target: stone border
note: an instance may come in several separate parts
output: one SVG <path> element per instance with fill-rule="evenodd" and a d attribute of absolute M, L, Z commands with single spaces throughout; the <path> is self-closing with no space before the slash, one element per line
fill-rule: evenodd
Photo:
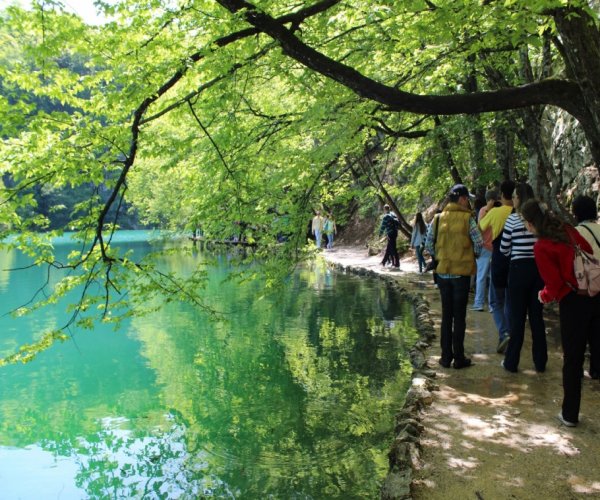
<path fill-rule="evenodd" d="M 389 472 L 381 487 L 381 498 L 385 500 L 411 500 L 411 486 L 414 470 L 418 465 L 420 457 L 420 447 L 419 438 L 424 428 L 420 421 L 420 411 L 433 402 L 432 392 L 439 388 L 435 382 L 436 372 L 427 365 L 425 352 L 431 345 L 436 336 L 434 324 L 430 314 L 430 304 L 424 296 L 410 291 L 399 282 L 399 277 L 384 275 L 365 268 L 331 262 L 327 262 L 328 265 L 340 271 L 377 279 L 385 282 L 388 287 L 392 287 L 399 291 L 401 296 L 412 303 L 415 316 L 415 326 L 419 337 L 408 353 L 413 369 L 411 377 L 411 385 L 407 392 L 404 405 L 395 418 L 395 437 L 388 454 L 389 462 Z"/>

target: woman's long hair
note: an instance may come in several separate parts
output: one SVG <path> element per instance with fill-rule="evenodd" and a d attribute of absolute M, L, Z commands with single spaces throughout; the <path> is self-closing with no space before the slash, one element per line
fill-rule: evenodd
<path fill-rule="evenodd" d="M 533 189 L 528 183 L 524 182 L 520 182 L 520 183 L 516 185 L 514 193 L 518 196 L 519 200 L 519 207 L 516 211 L 520 212 L 522 211 L 521 207 L 529 200 L 534 198 L 534 194 Z"/>
<path fill-rule="evenodd" d="M 534 226 L 538 237 L 542 238 L 546 238 L 556 242 L 571 244 L 571 239 L 567 231 L 565 223 L 551 212 L 543 207 L 538 200 L 532 198 L 520 206 L 520 212 L 524 220 Z"/>
<path fill-rule="evenodd" d="M 415 225 L 417 226 L 420 233 L 426 233 L 427 229 L 427 228 L 422 215 L 421 212 L 417 212 L 419 213 L 416 213 Z"/>

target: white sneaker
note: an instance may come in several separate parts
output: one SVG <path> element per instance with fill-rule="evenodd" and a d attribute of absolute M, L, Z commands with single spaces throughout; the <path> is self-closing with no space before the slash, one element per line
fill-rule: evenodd
<path fill-rule="evenodd" d="M 577 423 L 569 421 L 563 418 L 562 411 L 557 415 L 558 420 L 564 425 L 567 427 L 576 427 L 577 425 Z"/>

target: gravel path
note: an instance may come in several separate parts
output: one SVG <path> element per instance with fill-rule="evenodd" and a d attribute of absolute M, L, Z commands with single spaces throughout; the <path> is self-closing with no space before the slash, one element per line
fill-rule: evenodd
<path fill-rule="evenodd" d="M 421 412 L 420 418 L 425 428 L 420 440 L 421 452 L 414 471 L 413 498 L 427 500 L 474 499 L 478 500 L 515 499 L 600 499 L 600 382 L 585 375 L 583 382 L 580 424 L 577 428 L 565 428 L 556 419 L 562 397 L 562 359 L 555 309 L 546 313 L 549 357 L 547 371 L 541 375 L 535 372 L 531 356 L 531 337 L 528 329 L 521 355 L 520 371 L 515 374 L 506 372 L 499 366 L 503 356 L 496 353 L 497 335 L 490 312 L 467 312 L 466 354 L 471 355 L 475 365 L 464 370 L 443 369 L 436 363 L 440 353 L 437 340 L 428 353 L 428 364 L 437 374 L 438 390 L 434 392 L 433 403 Z M 394 275 L 408 288 L 424 295 L 431 305 L 431 315 L 439 332 L 440 305 L 438 293 L 432 282 L 431 273 L 420 275 L 414 257 L 402 258 L 400 272 L 380 268 L 381 256 L 368 256 L 366 248 L 341 247 L 322 253 L 328 261 L 356 268 L 364 268 L 383 274 Z"/>

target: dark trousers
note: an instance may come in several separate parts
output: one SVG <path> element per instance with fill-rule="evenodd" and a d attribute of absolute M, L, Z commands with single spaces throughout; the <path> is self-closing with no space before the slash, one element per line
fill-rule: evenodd
<path fill-rule="evenodd" d="M 419 268 L 419 272 L 423 272 L 426 266 L 426 262 L 424 257 L 423 254 L 423 248 L 422 246 L 418 246 L 416 247 L 415 248 L 416 254 L 418 261 Z"/>
<path fill-rule="evenodd" d="M 463 276 L 456 278 L 445 278 L 438 276 L 437 282 L 441 298 L 442 309 L 441 336 L 440 340 L 442 353 L 441 357 L 444 362 L 450 363 L 453 359 L 460 363 L 465 359 L 464 350 L 464 343 L 466 324 L 466 313 L 471 276 Z"/>
<path fill-rule="evenodd" d="M 396 230 L 387 235 L 387 245 L 384 257 L 382 263 L 384 265 L 386 265 L 388 261 L 391 261 L 393 267 L 399 267 L 399 255 L 396 246 L 396 242 L 398 234 Z"/>
<path fill-rule="evenodd" d="M 545 325 L 543 317 L 543 305 L 539 302 L 538 293 L 544 285 L 539 273 L 534 258 L 530 259 L 520 259 L 511 261 L 510 266 L 508 282 L 510 332 L 510 340 L 505 355 L 504 365 L 507 370 L 517 371 L 520 359 L 520 354 L 524 339 L 525 323 L 528 315 L 532 336 L 532 357 L 536 371 L 541 372 L 545 371 L 548 358 Z"/>
<path fill-rule="evenodd" d="M 597 378 L 600 374 L 600 294 L 593 298 L 596 299 L 595 306 L 596 313 L 592 320 L 592 325 L 588 330 L 588 339 L 590 355 L 590 361 L 589 370 L 590 376 Z"/>
<path fill-rule="evenodd" d="M 561 338 L 563 353 L 563 389 L 564 393 L 562 407 L 562 414 L 565 419 L 572 422 L 578 422 L 579 416 L 583 365 L 586 345 L 590 338 L 597 343 L 600 336 L 600 293 L 594 297 L 582 296 L 572 292 L 565 297 L 559 303 Z"/>

